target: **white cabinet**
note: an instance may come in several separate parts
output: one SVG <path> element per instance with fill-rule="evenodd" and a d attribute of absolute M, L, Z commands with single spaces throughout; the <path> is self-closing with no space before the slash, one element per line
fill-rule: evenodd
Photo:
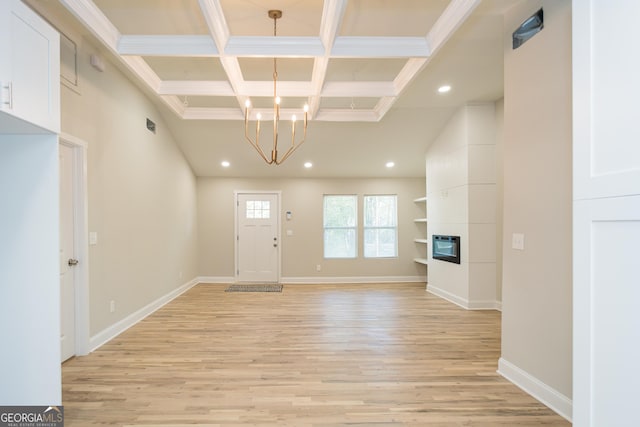
<path fill-rule="evenodd" d="M 427 250 L 428 240 L 426 239 L 427 233 L 426 227 L 427 223 L 426 212 L 426 205 L 427 197 L 421 197 L 414 200 L 414 203 L 419 204 L 424 208 L 424 215 L 426 216 L 414 219 L 414 222 L 420 225 L 424 224 L 423 229 L 423 233 L 413 239 L 421 248 L 421 252 L 424 256 L 419 257 L 414 259 L 415 262 L 422 264 L 427 264 Z"/>
<path fill-rule="evenodd" d="M 0 133 L 34 133 L 33 126 L 26 125 L 26 123 L 34 125 L 43 130 L 59 134 L 60 128 L 59 35 L 57 31 L 19 0 L 1 0 L 0 5 L 0 112 Z"/>

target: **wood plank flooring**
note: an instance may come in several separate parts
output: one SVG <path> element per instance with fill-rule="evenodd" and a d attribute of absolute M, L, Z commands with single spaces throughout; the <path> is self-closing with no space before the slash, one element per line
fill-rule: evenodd
<path fill-rule="evenodd" d="M 319 427 L 346 426 L 567 426 L 571 424 L 495 373 L 500 352 L 500 313 L 495 311 L 466 311 L 424 291 L 424 284 L 285 285 L 282 293 L 224 293 L 225 286 L 200 284 L 88 356 L 75 358 L 63 364 L 63 399 L 66 427 L 85 427 L 103 425 L 161 427 L 196 426 L 274 426 Z"/>

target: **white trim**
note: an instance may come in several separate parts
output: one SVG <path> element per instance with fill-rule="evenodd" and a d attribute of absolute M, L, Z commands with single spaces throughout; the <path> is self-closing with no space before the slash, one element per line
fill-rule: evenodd
<path fill-rule="evenodd" d="M 573 407 L 572 400 L 513 364 L 501 357 L 499 361 L 497 372 L 505 378 L 544 404 L 564 418 L 571 422 Z"/>
<path fill-rule="evenodd" d="M 150 56 L 217 56 L 219 53 L 213 39 L 208 35 L 174 35 L 122 35 L 119 39 L 117 47 L 119 55 Z"/>
<path fill-rule="evenodd" d="M 427 285 L 426 291 L 435 295 L 459 306 L 467 310 L 502 310 L 502 303 L 497 301 L 485 300 L 478 300 L 470 301 L 437 287 L 431 285 Z"/>
<path fill-rule="evenodd" d="M 196 277 L 185 284 L 163 296 L 145 306 L 90 338 L 90 345 L 91 351 L 94 351 L 128 329 L 173 300 L 199 283 Z"/>
<path fill-rule="evenodd" d="M 231 284 L 236 282 L 234 276 L 200 276 L 196 279 L 199 284 Z"/>
<path fill-rule="evenodd" d="M 376 283 L 426 283 L 426 276 L 364 276 L 342 277 L 325 277 L 311 276 L 309 277 L 282 277 L 279 283 L 288 284 L 328 284 L 343 283 L 347 284 L 358 283 L 367 283 L 371 284 Z"/>
<path fill-rule="evenodd" d="M 301 36 L 230 36 L 225 47 L 225 54 L 238 57 L 247 56 L 268 56 L 303 58 L 321 56 L 325 55 L 325 49 L 319 37 Z"/>
<path fill-rule="evenodd" d="M 87 151 L 88 145 L 85 141 L 65 133 L 60 133 L 58 139 L 60 144 L 73 148 L 73 190 L 74 220 L 74 257 L 80 261 L 75 268 L 74 277 L 74 316 L 75 320 L 74 331 L 75 335 L 74 339 L 75 343 L 74 354 L 80 356 L 89 354 L 90 348 L 89 342 L 90 330 L 89 270 L 88 225 L 88 191 L 87 168 Z"/>

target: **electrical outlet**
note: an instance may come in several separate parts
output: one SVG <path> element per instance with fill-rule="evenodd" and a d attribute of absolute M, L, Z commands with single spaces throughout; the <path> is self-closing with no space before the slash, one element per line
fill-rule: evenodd
<path fill-rule="evenodd" d="M 116 311 L 116 307 L 115 302 L 116 301 L 112 300 L 110 302 L 110 313 L 114 313 Z"/>
<path fill-rule="evenodd" d="M 318 264 L 316 266 L 316 271 L 319 271 L 317 272 L 321 271 L 321 266 L 322 265 Z"/>

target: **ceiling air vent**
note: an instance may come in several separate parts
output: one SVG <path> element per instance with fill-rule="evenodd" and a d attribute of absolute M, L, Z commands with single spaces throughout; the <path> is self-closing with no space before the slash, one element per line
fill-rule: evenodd
<path fill-rule="evenodd" d="M 539 32 L 544 28 L 543 17 L 543 9 L 541 9 L 533 15 L 527 19 L 514 31 L 512 35 L 513 49 L 517 49 L 519 47 L 532 37 Z"/>

